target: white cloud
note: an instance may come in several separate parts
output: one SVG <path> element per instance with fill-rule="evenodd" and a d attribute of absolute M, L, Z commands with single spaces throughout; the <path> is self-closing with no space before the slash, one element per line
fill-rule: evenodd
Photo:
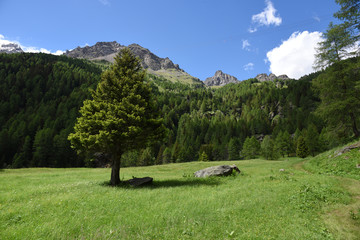
<path fill-rule="evenodd" d="M 318 22 L 322 21 L 321 20 L 318 16 L 314 16 L 313 19 Z"/>
<path fill-rule="evenodd" d="M 255 27 L 249 27 L 248 31 L 249 33 L 253 33 L 257 31 L 257 28 Z"/>
<path fill-rule="evenodd" d="M 100 3 L 106 6 L 109 5 L 110 5 L 110 1 L 108 0 L 99 0 Z"/>
<path fill-rule="evenodd" d="M 251 45 L 248 40 L 242 40 L 242 49 L 249 51 L 250 51 L 250 48 L 249 48 Z"/>
<path fill-rule="evenodd" d="M 11 43 L 17 43 L 17 42 L 6 40 L 4 36 L 1 34 L 0 35 L 0 46 L 3 45 Z"/>
<path fill-rule="evenodd" d="M 252 24 L 258 25 L 257 26 L 257 27 L 250 27 L 248 30 L 251 34 L 252 33 L 257 31 L 257 28 L 259 26 L 268 26 L 272 25 L 279 26 L 282 22 L 282 18 L 280 17 L 281 16 L 276 14 L 277 10 L 275 9 L 273 4 L 270 0 L 266 0 L 265 2 L 267 5 L 267 6 L 262 13 L 256 14 L 252 16 Z"/>
<path fill-rule="evenodd" d="M 306 74 L 313 72 L 313 66 L 315 59 L 317 44 L 324 39 L 322 39 L 322 33 L 318 32 L 311 32 L 306 31 L 302 32 L 294 32 L 287 40 L 283 41 L 281 45 L 273 49 L 267 53 L 267 58 L 270 64 L 270 71 L 276 75 L 286 74 L 291 78 L 297 79 Z"/>
<path fill-rule="evenodd" d="M 54 52 L 52 52 L 44 48 L 35 47 L 31 46 L 25 46 L 20 43 L 21 42 L 15 41 L 7 40 L 4 36 L 0 34 L 0 47 L 5 44 L 13 43 L 19 45 L 24 52 L 41 53 L 39 52 L 50 54 L 57 55 L 61 55 L 65 52 L 64 51 L 58 50 Z"/>
<path fill-rule="evenodd" d="M 250 71 L 254 69 L 254 64 L 250 62 L 250 63 L 247 64 L 243 66 L 244 70 L 246 71 Z"/>

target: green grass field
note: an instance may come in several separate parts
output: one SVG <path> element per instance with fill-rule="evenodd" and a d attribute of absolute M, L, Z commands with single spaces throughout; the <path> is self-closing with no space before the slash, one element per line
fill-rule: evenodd
<path fill-rule="evenodd" d="M 134 177 L 150 176 L 154 178 L 153 186 L 140 188 L 122 187 L 109 187 L 105 183 L 110 177 L 110 169 L 25 169 L 0 171 L 0 239 L 359 239 L 360 234 L 359 207 L 359 194 L 360 184 L 358 180 L 307 172 L 302 169 L 302 159 L 285 159 L 281 161 L 252 160 L 231 162 L 199 162 L 121 169 L 121 177 L 125 180 Z M 216 178 L 197 179 L 191 176 L 194 171 L 210 166 L 235 163 L 243 173 L 235 176 Z"/>

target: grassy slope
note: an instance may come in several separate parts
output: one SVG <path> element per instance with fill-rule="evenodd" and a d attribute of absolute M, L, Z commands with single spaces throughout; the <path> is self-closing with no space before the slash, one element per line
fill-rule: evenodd
<path fill-rule="evenodd" d="M 304 168 L 309 171 L 320 174 L 333 175 L 347 177 L 355 179 L 360 181 L 360 168 L 357 168 L 357 165 L 360 164 L 360 148 L 356 148 L 340 155 L 338 152 L 346 146 L 341 146 L 337 148 L 330 150 L 311 159 L 304 165 Z M 355 145 L 360 143 L 359 141 L 345 145 L 347 146 L 351 145 Z"/>
<path fill-rule="evenodd" d="M 313 158 L 311 158 L 303 164 L 305 170 L 317 174 L 330 176 L 332 178 L 337 180 L 342 188 L 347 190 L 351 194 L 352 199 L 347 205 L 336 205 L 329 208 L 327 212 L 323 215 L 323 219 L 330 231 L 338 233 L 338 236 L 343 236 L 338 239 L 348 239 L 345 236 L 358 236 L 354 239 L 359 239 L 360 233 L 360 168 L 356 168 L 360 162 L 360 148 L 353 149 L 340 155 L 339 152 L 346 146 L 342 146 L 321 154 Z M 348 144 L 347 146 L 354 145 L 359 145 L 359 141 Z"/>
<path fill-rule="evenodd" d="M 189 73 L 179 71 L 174 69 L 161 70 L 155 71 L 148 69 L 147 71 L 152 74 L 157 75 L 163 77 L 171 82 L 175 83 L 180 82 L 178 83 L 186 84 L 194 86 L 198 85 L 202 85 L 202 82 L 188 74 Z"/>
<path fill-rule="evenodd" d="M 342 188 L 337 179 L 322 175 L 311 174 L 291 167 L 300 160 L 294 159 L 287 161 L 274 161 L 252 160 L 235 162 L 243 173 L 236 177 L 197 179 L 188 176 L 198 169 L 227 162 L 189 163 L 122 169 L 121 176 L 125 179 L 135 177 L 151 176 L 156 179 L 153 187 L 136 189 L 122 187 L 116 188 L 108 187 L 103 184 L 110 176 L 110 169 L 32 169 L 4 170 L 0 172 L 0 239 L 35 239 L 74 238 L 97 239 L 274 239 L 328 239 L 332 236 L 338 237 L 336 229 L 331 234 L 318 213 L 327 214 L 325 210 L 341 204 L 351 203 L 351 196 Z M 353 232 L 347 232 L 346 239 L 355 239 Z M 278 170 L 285 169 L 284 173 Z"/>

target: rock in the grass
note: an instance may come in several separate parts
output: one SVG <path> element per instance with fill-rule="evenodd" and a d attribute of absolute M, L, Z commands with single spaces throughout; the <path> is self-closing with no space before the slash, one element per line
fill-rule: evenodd
<path fill-rule="evenodd" d="M 146 177 L 142 178 L 134 178 L 127 181 L 125 182 L 127 182 L 132 186 L 136 187 L 146 185 L 151 184 L 153 180 L 153 178 L 149 177 Z"/>
<path fill-rule="evenodd" d="M 200 177 L 217 176 L 227 176 L 232 174 L 233 170 L 234 170 L 239 173 L 240 173 L 240 171 L 236 165 L 222 165 L 218 166 L 215 166 L 203 169 L 196 172 L 194 174 L 195 177 Z"/>
<path fill-rule="evenodd" d="M 358 142 L 349 146 L 347 146 L 341 149 L 334 152 L 334 156 L 336 157 L 348 152 L 352 150 L 353 149 L 360 148 L 360 142 Z"/>

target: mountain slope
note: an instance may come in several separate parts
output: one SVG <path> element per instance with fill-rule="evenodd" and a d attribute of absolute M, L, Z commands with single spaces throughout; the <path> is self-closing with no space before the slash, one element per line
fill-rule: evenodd
<path fill-rule="evenodd" d="M 138 57 L 141 59 L 141 63 L 142 67 L 152 74 L 162 76 L 173 82 L 179 82 L 188 84 L 193 85 L 203 85 L 203 83 L 198 79 L 190 75 L 180 68 L 178 64 L 174 64 L 169 58 L 161 58 L 157 56 L 149 50 L 137 44 L 132 44 L 127 47 Z M 74 58 L 83 58 L 91 60 L 104 60 L 110 62 L 114 62 L 114 58 L 119 51 L 119 50 L 127 46 L 125 46 L 120 44 L 115 41 L 113 42 L 97 42 L 94 46 L 78 47 L 72 50 L 64 52 L 64 55 Z"/>
<path fill-rule="evenodd" d="M 235 77 L 228 74 L 223 73 L 221 70 L 217 70 L 219 71 L 216 71 L 214 76 L 212 77 L 207 78 L 204 82 L 205 85 L 210 86 L 225 86 L 226 84 L 233 83 L 239 83 L 239 80 Z"/>
<path fill-rule="evenodd" d="M 272 73 L 268 75 L 265 73 L 261 73 L 263 74 L 259 74 L 255 77 L 258 81 L 262 82 L 267 81 L 274 81 L 275 79 L 282 80 L 286 80 L 291 79 L 286 75 L 282 75 L 276 76 L 276 75 Z"/>
<path fill-rule="evenodd" d="M 83 158 L 78 156 L 75 151 L 71 149 L 67 136 L 72 130 L 80 107 L 85 99 L 90 98 L 89 88 L 94 89 L 100 78 L 101 70 L 96 65 L 84 60 L 74 59 L 63 56 L 57 56 L 46 54 L 24 53 L 20 54 L 0 54 L 0 167 L 60 167 L 83 166 Z"/>

